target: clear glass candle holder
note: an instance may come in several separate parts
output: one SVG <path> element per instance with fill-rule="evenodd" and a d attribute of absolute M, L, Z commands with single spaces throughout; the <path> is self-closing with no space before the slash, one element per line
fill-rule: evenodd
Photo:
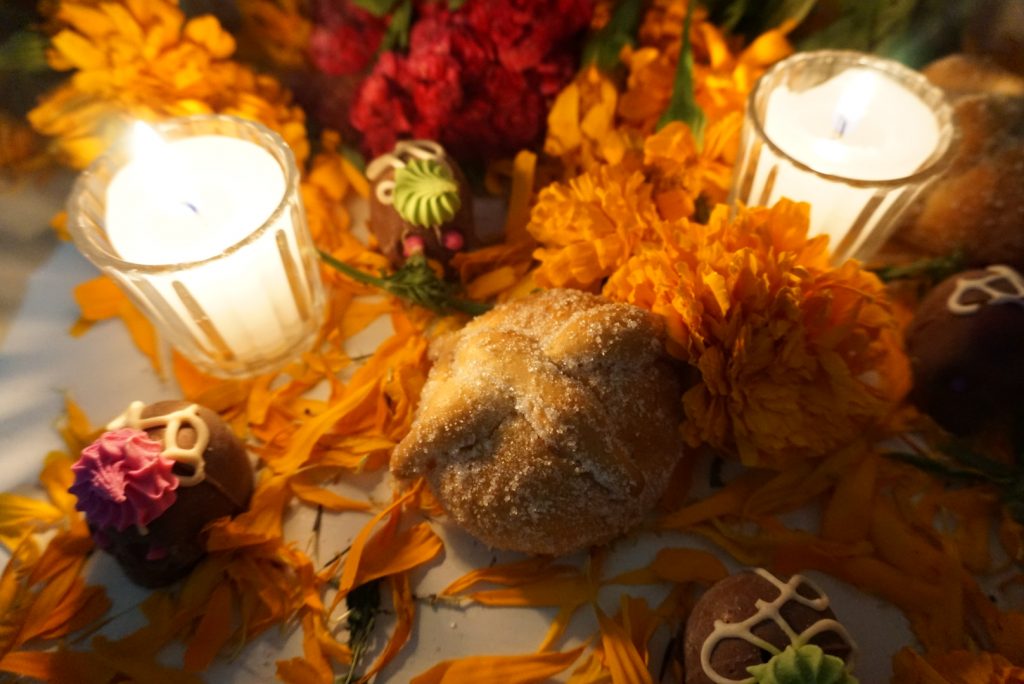
<path fill-rule="evenodd" d="M 160 334 L 201 370 L 223 377 L 243 377 L 276 370 L 314 345 L 324 318 L 325 299 L 316 250 L 309 232 L 299 192 L 299 174 L 293 153 L 281 137 L 260 124 L 228 116 L 211 115 L 169 120 L 152 127 L 168 148 L 167 161 L 159 160 L 166 175 L 139 179 L 138 155 L 128 143 L 116 146 L 79 176 L 68 200 L 68 228 L 78 249 L 122 288 L 154 325 Z M 205 199 L 201 204 L 179 199 L 192 193 Z M 245 156 L 229 160 L 239 147 Z M 180 226 L 180 245 L 173 234 Z"/>
<path fill-rule="evenodd" d="M 946 168 L 953 155 L 957 135 L 952 109 L 941 90 L 929 83 L 923 75 L 896 62 L 857 52 L 829 50 L 797 54 L 773 66 L 756 84 L 749 98 L 729 204 L 771 206 L 783 197 L 811 203 L 810 236 L 828 234 L 834 263 L 840 263 L 850 257 L 867 260 L 880 248 L 919 193 Z"/>

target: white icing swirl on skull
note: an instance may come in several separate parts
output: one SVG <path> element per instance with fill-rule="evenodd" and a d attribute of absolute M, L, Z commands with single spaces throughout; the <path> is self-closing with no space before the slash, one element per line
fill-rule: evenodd
<path fill-rule="evenodd" d="M 993 265 L 988 267 L 988 274 L 975 278 L 962 277 L 957 280 L 955 288 L 947 300 L 947 308 L 952 314 L 965 315 L 974 314 L 984 305 L 992 305 L 1006 303 L 1014 303 L 1024 307 L 1024 279 L 1016 270 L 1004 265 Z M 967 295 L 978 292 L 988 297 L 984 301 L 969 303 L 964 300 Z M 993 286 L 1000 282 L 1005 283 L 1012 289 L 1011 293 Z"/>
<path fill-rule="evenodd" d="M 141 414 L 145 406 L 144 402 L 134 400 L 123 414 L 109 423 L 105 429 L 112 430 L 127 427 L 142 430 L 164 427 L 162 456 L 193 467 L 193 473 L 189 475 L 177 475 L 180 484 L 187 487 L 197 485 L 205 479 L 205 462 L 203 456 L 210 439 L 210 429 L 206 422 L 199 415 L 199 407 L 196 403 L 166 414 L 143 418 Z M 180 430 L 185 424 L 195 431 L 195 443 L 189 448 L 181 447 L 178 440 Z"/>
<path fill-rule="evenodd" d="M 794 575 L 785 583 L 765 570 L 758 568 L 754 571 L 778 589 L 779 595 L 772 601 L 756 600 L 755 613 L 743 621 L 730 623 L 715 619 L 713 631 L 702 645 L 700 656 L 703 672 L 716 684 L 753 684 L 756 680 L 752 677 L 736 680 L 721 675 L 714 670 L 711 663 L 711 656 L 720 642 L 729 639 L 740 639 L 775 656 L 783 650 L 754 634 L 752 630 L 758 625 L 768 621 L 774 622 L 788 638 L 791 645 L 798 648 L 808 643 L 819 634 L 833 632 L 849 644 L 851 651 L 846 666 L 848 672 L 853 670 L 855 659 L 855 644 L 847 631 L 837 620 L 823 617 L 798 634 L 781 613 L 782 607 L 790 601 L 797 602 L 819 612 L 826 611 L 830 601 L 817 585 L 801 575 Z M 816 598 L 809 598 L 799 593 L 800 584 L 808 585 L 816 594 Z"/>
<path fill-rule="evenodd" d="M 366 176 L 372 183 L 376 183 L 375 192 L 377 199 L 384 205 L 392 205 L 395 186 L 394 180 L 388 180 L 377 182 L 389 169 L 399 169 L 404 167 L 410 159 L 434 160 L 444 163 L 445 153 L 443 147 L 436 142 L 429 140 L 412 140 L 398 142 L 393 151 L 375 158 L 366 168 Z"/>

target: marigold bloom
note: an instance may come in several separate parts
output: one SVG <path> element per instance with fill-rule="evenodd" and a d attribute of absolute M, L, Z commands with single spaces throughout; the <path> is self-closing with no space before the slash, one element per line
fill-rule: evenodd
<path fill-rule="evenodd" d="M 617 127 L 616 114 L 618 92 L 612 79 L 592 65 L 580 71 L 570 83 L 559 93 L 548 114 L 544 153 L 560 159 L 565 177 L 571 177 L 585 171 L 593 170 L 601 163 L 619 163 L 627 153 L 638 153 L 640 145 L 640 137 Z"/>
<path fill-rule="evenodd" d="M 683 431 L 690 444 L 707 443 L 719 449 L 737 452 L 745 464 L 779 469 L 796 459 L 820 456 L 851 441 L 890 410 L 907 388 L 907 363 L 900 346 L 898 324 L 879 280 L 853 262 L 831 269 L 824 236 L 807 240 L 808 206 L 784 200 L 771 209 L 744 209 L 731 221 L 724 206 L 715 210 L 707 226 L 681 221 L 660 226 L 664 244 L 641 250 L 609 279 L 604 294 L 651 310 L 666 318 L 671 351 L 698 369 L 703 380 L 683 396 L 687 422 Z"/>
<path fill-rule="evenodd" d="M 253 45 L 267 55 L 275 64 L 289 68 L 299 68 L 307 66 L 312 23 L 303 11 L 305 3 L 300 0 L 236 0 L 236 4 L 243 23 L 243 30 Z"/>
<path fill-rule="evenodd" d="M 725 201 L 731 182 L 733 165 L 737 148 L 742 118 L 739 114 L 732 114 L 711 123 L 706 132 L 703 146 L 698 146 L 689 127 L 680 122 L 672 122 L 645 140 L 643 150 L 645 170 L 654 187 L 655 199 L 662 217 L 669 221 L 691 216 L 697 199 L 703 195 L 712 205 Z"/>
<path fill-rule="evenodd" d="M 665 223 L 692 216 L 698 198 L 703 195 L 711 202 L 724 201 L 731 178 L 731 160 L 736 147 L 741 119 L 736 115 L 714 122 L 708 129 L 706 145 L 698 147 L 689 128 L 681 122 L 673 122 L 646 139 L 642 149 L 628 149 L 618 164 L 598 164 L 566 183 L 554 183 L 542 189 L 527 228 L 540 245 L 533 255 L 541 264 L 535 274 L 538 284 L 596 290 L 601 282 L 628 260 L 645 241 L 664 239 Z M 593 151 L 600 149 L 591 143 L 581 143 L 576 148 L 584 151 L 580 158 L 593 165 Z M 549 144 L 561 145 L 572 137 L 549 136 Z"/>
<path fill-rule="evenodd" d="M 734 54 L 724 34 L 706 19 L 706 12 L 697 9 L 691 30 L 691 41 L 695 63 L 695 95 L 698 103 L 711 121 L 733 112 L 741 112 L 755 81 L 771 64 L 789 55 L 792 49 L 785 37 L 788 26 L 766 32 L 738 54 Z M 647 13 L 639 31 L 637 48 L 624 48 L 622 58 L 629 70 L 626 88 L 621 97 L 618 112 L 626 124 L 644 133 L 649 133 L 667 106 L 672 93 L 681 44 L 683 20 L 686 10 L 686 0 L 657 0 Z"/>
<path fill-rule="evenodd" d="M 56 138 L 54 146 L 61 159 L 77 169 L 85 166 L 108 146 L 134 118 L 147 120 L 201 113 L 224 113 L 258 121 L 279 132 L 292 147 L 301 165 L 309 152 L 302 110 L 291 103 L 291 94 L 276 81 L 230 59 L 235 49 L 235 40 L 208 14 L 187 21 L 173 0 L 127 0 L 123 3 L 62 2 L 55 18 L 67 26 L 53 37 L 50 61 L 55 70 L 76 70 L 70 80 L 47 96 L 29 115 L 29 121 L 38 132 Z"/>
<path fill-rule="evenodd" d="M 538 284 L 555 287 L 571 287 L 592 291 L 597 290 L 604 279 L 626 262 L 643 239 L 654 236 L 653 227 L 659 220 L 650 185 L 639 170 L 631 170 L 622 165 L 605 166 L 577 177 L 567 183 L 553 183 L 541 191 L 526 228 L 541 245 L 533 254 L 540 263 L 535 275 Z"/>

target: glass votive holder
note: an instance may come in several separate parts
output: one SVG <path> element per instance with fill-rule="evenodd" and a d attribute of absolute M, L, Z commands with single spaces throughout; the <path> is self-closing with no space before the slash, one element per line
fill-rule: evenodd
<path fill-rule="evenodd" d="M 258 123 L 227 116 L 205 115 L 166 121 L 136 132 L 134 140 L 114 147 L 79 176 L 68 200 L 68 228 L 79 251 L 121 287 L 156 327 L 158 333 L 203 371 L 223 377 L 244 377 L 275 370 L 313 346 L 324 318 L 325 299 L 316 250 L 309 232 L 299 192 L 299 172 L 292 152 L 280 136 Z M 140 148 L 148 137 L 149 149 Z"/>
<path fill-rule="evenodd" d="M 941 89 L 929 83 L 923 75 L 896 62 L 857 52 L 831 50 L 799 53 L 775 65 L 759 79 L 749 97 L 729 204 L 769 206 L 784 197 L 811 204 L 809 236 L 828 234 L 833 261 L 838 264 L 850 257 L 866 260 L 886 241 L 901 216 L 922 190 L 944 170 L 953 156 L 956 133 L 953 112 Z"/>

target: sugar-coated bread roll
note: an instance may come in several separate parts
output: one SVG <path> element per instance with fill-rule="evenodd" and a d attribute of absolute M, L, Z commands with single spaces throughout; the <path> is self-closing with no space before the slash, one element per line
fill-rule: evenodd
<path fill-rule="evenodd" d="M 957 150 L 949 168 L 923 195 L 896 233 L 896 241 L 918 253 L 940 256 L 960 251 L 970 266 L 984 266 L 991 263 L 1005 263 L 1024 270 L 1024 79 L 980 58 L 954 54 L 924 69 L 926 76 L 945 90 L 952 101 L 960 134 Z"/>
<path fill-rule="evenodd" d="M 412 429 L 392 455 L 391 471 L 400 478 L 425 476 L 442 506 L 457 524 L 492 547 L 541 554 L 561 555 L 610 540 L 636 525 L 659 499 L 682 452 L 680 387 L 673 367 L 663 355 L 659 318 L 636 307 L 573 290 L 552 290 L 501 305 L 438 342 L 432 351 L 435 358 Z"/>

